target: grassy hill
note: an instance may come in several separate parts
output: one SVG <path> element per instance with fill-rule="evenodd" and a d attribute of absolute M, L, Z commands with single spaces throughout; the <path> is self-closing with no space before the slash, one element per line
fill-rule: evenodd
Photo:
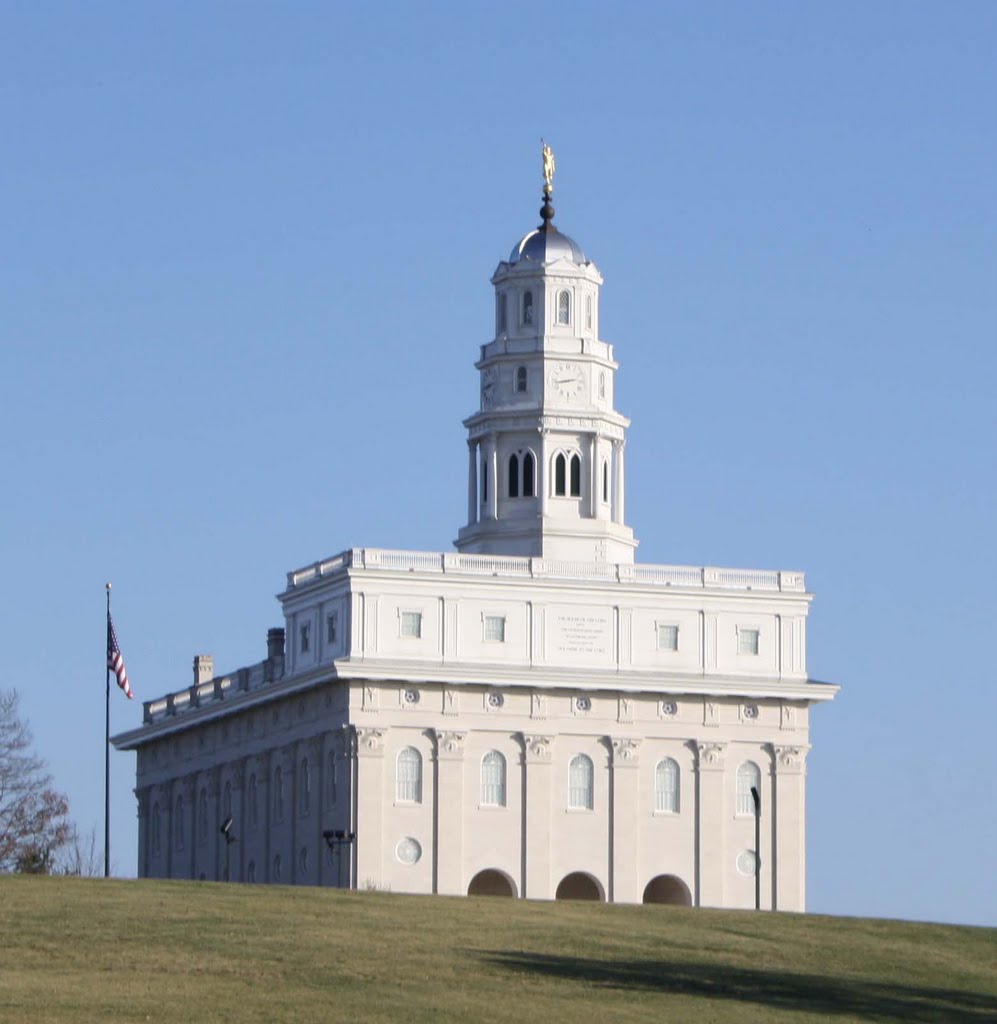
<path fill-rule="evenodd" d="M 997 930 L 857 919 L 644 907 L 431 897 L 198 883 L 0 877 L 0 1020 L 7 1024 L 73 1021 L 286 1021 L 527 1022 L 592 1021 L 718 1022 L 855 1021 L 973 1024 L 997 1020 Z"/>

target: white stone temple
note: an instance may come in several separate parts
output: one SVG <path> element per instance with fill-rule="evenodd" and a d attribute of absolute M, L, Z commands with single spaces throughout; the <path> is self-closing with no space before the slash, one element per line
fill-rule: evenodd
<path fill-rule="evenodd" d="M 809 680 L 806 665 L 806 621 L 811 598 L 801 572 L 640 564 L 625 516 L 627 418 L 614 408 L 614 347 L 600 338 L 600 273 L 577 243 L 554 227 L 548 174 L 540 227 L 524 236 L 495 272 L 495 334 L 479 351 L 480 406 L 465 422 L 468 433 L 468 508 L 452 553 L 354 548 L 289 573 L 281 601 L 285 627 L 270 630 L 265 661 L 218 675 L 209 656 L 195 658 L 193 684 L 145 705 L 143 725 L 114 739 L 118 749 L 136 750 L 140 876 L 388 889 L 395 892 L 502 895 L 535 899 L 578 898 L 802 911 L 805 906 L 805 789 L 810 707 L 834 697 L 838 687 Z"/>

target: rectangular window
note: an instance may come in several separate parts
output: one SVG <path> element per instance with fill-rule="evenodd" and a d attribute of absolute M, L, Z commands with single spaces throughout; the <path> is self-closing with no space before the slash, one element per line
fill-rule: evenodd
<path fill-rule="evenodd" d="M 338 631 L 338 613 L 332 613 L 327 616 L 327 642 L 334 645 L 337 641 Z"/>
<path fill-rule="evenodd" d="M 420 612 L 404 611 L 401 614 L 400 627 L 402 637 L 421 638 L 421 627 L 422 615 Z"/>
<path fill-rule="evenodd" d="M 738 628 L 737 632 L 738 646 L 738 653 L 746 655 L 757 655 L 759 652 L 759 630 Z"/>
<path fill-rule="evenodd" d="M 492 642 L 505 642 L 505 617 L 501 616 L 489 616 L 484 616 L 484 640 Z"/>
<path fill-rule="evenodd" d="M 305 623 L 300 626 L 300 638 L 299 649 L 301 653 L 306 653 L 309 651 L 310 641 L 310 623 Z"/>
<path fill-rule="evenodd" d="M 679 626 L 671 624 L 657 624 L 657 647 L 659 650 L 672 651 L 678 651 L 678 640 Z"/>

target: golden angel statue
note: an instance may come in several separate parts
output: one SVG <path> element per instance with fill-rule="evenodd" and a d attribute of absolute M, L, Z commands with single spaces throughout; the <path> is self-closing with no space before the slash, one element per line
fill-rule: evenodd
<path fill-rule="evenodd" d="M 550 147 L 542 140 L 543 175 L 545 180 L 544 192 L 549 195 L 553 190 L 552 182 L 556 167 L 554 155 Z"/>

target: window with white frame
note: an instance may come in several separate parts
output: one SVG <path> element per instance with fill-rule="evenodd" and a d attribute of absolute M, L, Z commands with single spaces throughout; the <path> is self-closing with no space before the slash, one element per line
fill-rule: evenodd
<path fill-rule="evenodd" d="M 506 759 L 500 752 L 493 750 L 485 754 L 481 763 L 481 805 L 490 806 L 504 807 L 506 803 Z"/>
<path fill-rule="evenodd" d="M 741 815 L 754 815 L 754 804 L 751 792 L 753 786 L 760 794 L 760 782 L 761 774 L 758 765 L 750 761 L 741 764 L 737 771 L 736 782 L 736 814 Z"/>
<path fill-rule="evenodd" d="M 590 295 L 586 297 L 586 328 L 591 330 L 593 326 L 593 303 L 592 296 Z"/>
<path fill-rule="evenodd" d="M 497 304 L 497 332 L 501 334 L 507 332 L 507 297 L 505 293 L 499 293 L 496 298 Z"/>
<path fill-rule="evenodd" d="M 522 304 L 522 312 L 521 323 L 525 326 L 534 324 L 534 307 L 532 291 L 527 290 L 523 295 Z"/>
<path fill-rule="evenodd" d="M 593 809 L 593 790 L 594 774 L 593 761 L 586 755 L 580 754 L 572 758 L 569 767 L 569 808 L 589 810 Z"/>
<path fill-rule="evenodd" d="M 560 325 L 570 325 L 570 307 L 571 303 L 570 294 L 566 289 L 559 292 L 557 300 L 557 323 Z"/>
<path fill-rule="evenodd" d="M 756 628 L 746 628 L 738 627 L 737 634 L 738 653 L 745 655 L 758 655 L 759 651 L 759 630 Z"/>
<path fill-rule="evenodd" d="M 678 651 L 678 642 L 679 628 L 677 624 L 657 623 L 657 649 L 667 651 Z"/>
<path fill-rule="evenodd" d="M 338 639 L 338 612 L 333 612 L 328 614 L 326 619 L 327 629 L 327 644 L 336 644 Z"/>
<path fill-rule="evenodd" d="M 400 617 L 400 631 L 402 637 L 417 638 L 421 638 L 422 613 L 415 611 L 402 611 Z"/>
<path fill-rule="evenodd" d="M 659 812 L 677 813 L 679 809 L 679 766 L 673 758 L 665 758 L 658 762 L 655 771 L 655 809 Z"/>
<path fill-rule="evenodd" d="M 554 469 L 554 495 L 563 497 L 566 493 L 566 458 L 563 453 L 559 453 L 555 458 Z"/>
<path fill-rule="evenodd" d="M 310 646 L 310 623 L 301 623 L 299 630 L 299 651 L 302 653 L 308 653 Z"/>
<path fill-rule="evenodd" d="M 415 803 L 422 803 L 422 757 L 418 750 L 412 747 L 405 747 L 398 755 L 396 765 L 396 798 L 398 802 Z"/>
<path fill-rule="evenodd" d="M 516 391 L 522 393 L 526 392 L 528 388 L 527 368 L 524 366 L 518 366 L 516 373 Z"/>
<path fill-rule="evenodd" d="M 505 642 L 505 627 L 506 621 L 504 616 L 490 615 L 484 616 L 484 640 L 491 642 Z"/>
<path fill-rule="evenodd" d="M 572 456 L 570 464 L 570 495 L 578 498 L 581 494 L 581 461 L 579 456 L 576 454 Z"/>

